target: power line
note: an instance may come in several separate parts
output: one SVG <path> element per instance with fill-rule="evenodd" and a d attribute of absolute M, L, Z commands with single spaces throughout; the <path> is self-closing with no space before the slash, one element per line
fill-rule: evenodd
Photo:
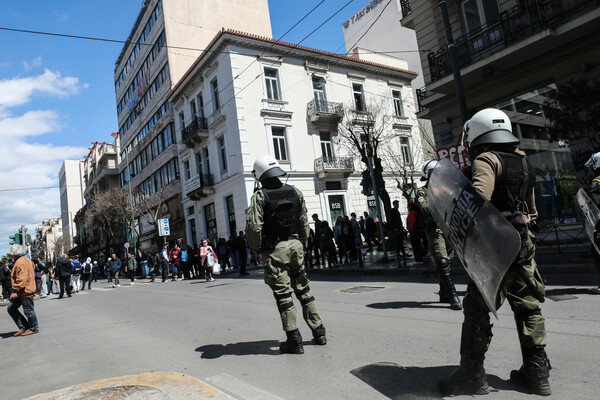
<path fill-rule="evenodd" d="M 354 44 L 355 45 L 350 46 L 350 49 L 352 49 L 369 31 L 379 19 L 391 2 L 391 0 L 389 0 L 387 4 L 385 5 L 383 9 L 378 15 L 375 19 L 359 39 L 358 38 Z"/>

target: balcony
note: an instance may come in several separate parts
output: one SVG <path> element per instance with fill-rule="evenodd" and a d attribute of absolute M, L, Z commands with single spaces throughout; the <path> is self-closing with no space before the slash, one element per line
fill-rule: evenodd
<path fill-rule="evenodd" d="M 195 145 L 200 143 L 208 137 L 208 123 L 206 118 L 195 116 L 189 125 L 183 128 L 182 133 L 182 140 L 188 147 L 193 148 Z"/>
<path fill-rule="evenodd" d="M 516 43 L 547 29 L 554 29 L 586 13 L 599 6 L 598 0 L 526 0 L 523 4 L 502 12 L 498 21 L 481 26 L 479 29 L 455 40 L 455 46 L 460 66 L 463 67 L 474 63 Z M 452 73 L 447 48 L 428 54 L 428 60 L 431 76 L 431 81 L 434 82 Z"/>
<path fill-rule="evenodd" d="M 185 183 L 186 194 L 190 199 L 198 201 L 202 198 L 215 193 L 215 191 L 213 187 L 214 183 L 213 174 L 201 174 L 201 175 L 188 179 Z"/>
<path fill-rule="evenodd" d="M 338 103 L 312 100 L 307 106 L 307 113 L 312 123 L 320 125 L 325 125 L 336 126 L 341 121 L 344 116 L 344 109 L 342 103 Z"/>
<path fill-rule="evenodd" d="M 400 4 L 402 13 L 402 17 L 405 17 L 412 13 L 411 3 L 410 0 L 400 0 Z"/>
<path fill-rule="evenodd" d="M 340 174 L 346 176 L 354 172 L 354 161 L 352 157 L 321 157 L 316 159 L 314 163 L 315 172 L 322 178 L 331 173 L 336 174 Z"/>

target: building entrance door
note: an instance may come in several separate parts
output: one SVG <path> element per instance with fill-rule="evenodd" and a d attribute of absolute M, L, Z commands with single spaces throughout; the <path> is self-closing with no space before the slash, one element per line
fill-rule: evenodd
<path fill-rule="evenodd" d="M 328 196 L 330 215 L 330 223 L 331 227 L 333 227 L 338 216 L 342 216 L 342 217 L 346 214 L 345 210 L 344 201 L 344 195 L 330 195 Z"/>

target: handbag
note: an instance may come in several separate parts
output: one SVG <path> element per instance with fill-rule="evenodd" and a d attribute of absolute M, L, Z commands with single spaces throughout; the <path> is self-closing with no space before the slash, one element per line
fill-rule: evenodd
<path fill-rule="evenodd" d="M 215 275 L 220 275 L 221 269 L 221 267 L 219 263 L 214 263 L 212 267 L 212 274 Z"/>

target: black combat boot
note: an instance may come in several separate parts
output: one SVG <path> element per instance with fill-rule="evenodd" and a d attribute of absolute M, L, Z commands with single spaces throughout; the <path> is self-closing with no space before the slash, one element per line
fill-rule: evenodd
<path fill-rule="evenodd" d="M 291 331 L 286 331 L 287 339 L 285 342 L 280 343 L 280 352 L 286 354 L 284 353 L 293 354 L 303 354 L 304 352 L 301 335 L 298 329 Z"/>
<path fill-rule="evenodd" d="M 313 344 L 319 345 L 323 345 L 327 344 L 326 331 L 323 325 L 319 326 L 319 327 L 312 331 L 313 335 L 313 339 L 312 340 Z"/>
<path fill-rule="evenodd" d="M 438 269 L 440 280 L 440 302 L 445 302 L 449 303 L 452 310 L 461 310 L 462 306 L 456 291 L 455 286 L 452 280 L 450 272 L 450 264 L 449 260 L 445 259 L 436 260 L 436 265 Z"/>
<path fill-rule="evenodd" d="M 532 349 L 522 349 L 523 359 L 523 364 L 519 370 L 512 370 L 510 374 L 510 380 L 516 385 L 527 389 L 536 395 L 547 396 L 551 395 L 551 390 L 548 379 L 551 366 L 543 347 L 539 347 Z"/>
<path fill-rule="evenodd" d="M 438 390 L 444 395 L 484 395 L 490 392 L 483 363 L 484 356 L 471 356 L 461 358 L 460 367 L 447 377 L 438 381 Z"/>

